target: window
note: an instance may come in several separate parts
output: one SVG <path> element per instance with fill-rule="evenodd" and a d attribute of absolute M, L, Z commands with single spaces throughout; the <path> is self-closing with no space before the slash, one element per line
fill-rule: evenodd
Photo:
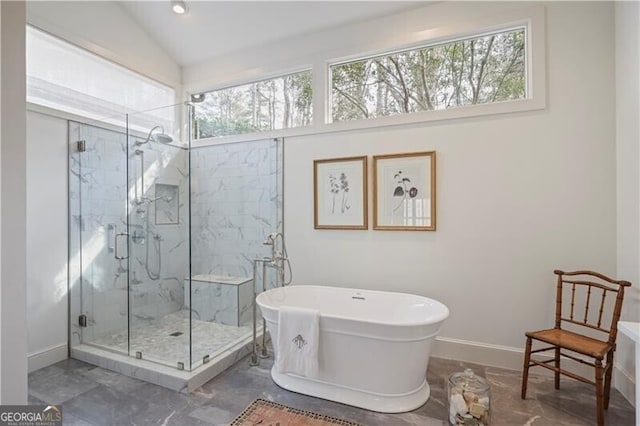
<path fill-rule="evenodd" d="M 164 125 L 167 130 L 171 129 L 174 118 L 168 108 L 157 109 L 160 106 L 175 104 L 175 92 L 173 88 L 166 86 L 34 28 L 27 25 L 27 101 L 33 103 L 94 119 L 114 118 L 108 121 L 117 124 L 124 124 L 126 112 L 145 111 L 155 107 L 156 111 L 137 115 L 138 119 L 152 123 Z M 138 124 L 142 128 L 148 128 L 148 124 L 142 122 Z"/>
<path fill-rule="evenodd" d="M 312 123 L 312 72 L 308 70 L 270 79 L 208 92 L 197 95 L 199 101 L 204 95 L 204 99 L 194 105 L 194 139 L 233 135 L 308 126 Z"/>
<path fill-rule="evenodd" d="M 523 99 L 527 98 L 525 68 L 525 28 L 509 30 L 441 44 L 428 46 L 386 55 L 331 65 L 330 70 L 331 88 L 331 121 L 336 122 L 348 121 L 433 110 L 440 110 L 465 106 Z"/>

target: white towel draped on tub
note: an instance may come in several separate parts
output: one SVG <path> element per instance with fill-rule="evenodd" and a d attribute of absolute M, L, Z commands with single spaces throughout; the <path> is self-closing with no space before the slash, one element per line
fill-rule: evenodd
<path fill-rule="evenodd" d="M 318 361 L 319 327 L 320 312 L 316 310 L 286 306 L 279 306 L 277 348 L 276 371 L 280 373 L 290 372 L 296 374 L 309 377 L 316 376 L 318 369 Z"/>

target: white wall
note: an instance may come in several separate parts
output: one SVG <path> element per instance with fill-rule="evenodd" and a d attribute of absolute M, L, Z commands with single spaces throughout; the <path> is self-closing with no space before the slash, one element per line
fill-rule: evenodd
<path fill-rule="evenodd" d="M 177 64 L 138 24 L 116 1 L 28 1 L 27 6 L 27 17 L 28 23 L 133 70 L 148 76 L 178 89 L 181 81 L 181 70 Z"/>
<path fill-rule="evenodd" d="M 27 261 L 27 312 L 29 372 L 67 358 L 67 312 L 68 308 L 67 285 L 68 200 L 67 195 L 67 124 L 65 120 L 33 112 L 27 112 L 27 237 L 26 241 Z"/>
<path fill-rule="evenodd" d="M 554 306 L 554 269 L 591 269 L 616 276 L 616 185 L 613 3 L 545 2 L 547 33 L 547 109 L 540 111 L 479 118 L 287 138 L 285 144 L 285 231 L 296 284 L 322 284 L 401 291 L 425 295 L 441 300 L 451 308 L 451 316 L 443 328 L 439 354 L 520 368 L 525 331 L 552 325 Z M 417 151 L 436 150 L 438 157 L 438 230 L 434 232 L 335 231 L 313 230 L 312 163 L 314 159 Z M 380 33 L 372 30 L 372 21 L 261 48 L 259 52 L 237 53 L 214 63 L 182 70 L 186 88 L 202 88 L 287 68 L 333 54 L 376 50 L 386 43 L 414 41 L 421 31 L 437 31 L 532 5 L 523 3 L 446 2 L 374 22 Z M 483 347 L 497 356 L 481 358 Z M 466 344 L 472 351 L 455 351 Z M 589 46 L 588 54 L 575 46 Z"/>
<path fill-rule="evenodd" d="M 1 20 L 0 51 L 1 98 L 0 107 L 2 127 L 0 133 L 0 184 L 1 188 L 0 201 L 0 326 L 0 404 L 27 404 L 27 396 L 26 279 L 26 244 L 26 207 L 25 96 L 25 7 L 23 2 L 1 2 L 0 7 Z"/>
<path fill-rule="evenodd" d="M 640 123 L 638 119 L 640 115 L 640 4 L 636 2 L 615 2 L 616 103 L 617 194 L 617 264 L 618 276 L 632 282 L 632 286 L 625 296 L 622 320 L 640 322 L 640 232 L 640 174 L 639 170 L 640 158 Z M 619 335 L 619 341 L 617 365 L 619 373 L 616 377 L 616 385 L 632 403 L 635 402 L 633 381 L 636 355 L 633 342 L 624 335 Z"/>

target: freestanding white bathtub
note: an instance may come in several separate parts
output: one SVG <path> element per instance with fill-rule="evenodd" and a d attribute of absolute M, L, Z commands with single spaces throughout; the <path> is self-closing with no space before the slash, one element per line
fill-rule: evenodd
<path fill-rule="evenodd" d="M 273 342 L 277 341 L 278 325 L 278 310 L 280 306 L 293 306 L 320 310 L 319 372 L 317 376 L 312 378 L 289 373 L 280 375 L 273 366 L 271 372 L 272 378 L 278 385 L 288 390 L 339 402 L 379 412 L 394 413 L 409 411 L 418 408 L 428 400 L 431 391 L 425 377 L 432 343 L 438 333 L 442 323 L 449 315 L 448 307 L 438 301 L 424 297 L 400 293 L 351 289 L 321 286 L 291 286 L 272 289 L 260 294 L 256 300 L 266 321 Z"/>

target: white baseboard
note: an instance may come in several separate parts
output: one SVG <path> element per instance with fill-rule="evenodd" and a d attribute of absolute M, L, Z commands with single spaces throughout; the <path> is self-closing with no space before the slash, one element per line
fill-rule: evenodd
<path fill-rule="evenodd" d="M 621 369 L 616 365 L 614 365 L 613 384 L 618 391 L 627 399 L 632 406 L 636 407 L 635 390 L 635 380 L 632 375 L 625 371 Z"/>
<path fill-rule="evenodd" d="M 437 337 L 431 355 L 437 357 L 497 367 L 514 370 L 521 370 L 523 365 L 523 349 L 483 343 L 444 337 Z"/>
<path fill-rule="evenodd" d="M 524 352 L 524 338 L 522 348 L 517 348 L 483 343 L 444 337 L 437 337 L 431 353 L 432 356 L 513 370 L 522 371 Z M 631 375 L 619 369 L 618 365 L 614 365 L 612 384 L 635 407 L 635 381 Z M 575 373 L 589 377 L 594 374 L 593 368 L 575 362 L 567 358 L 562 364 Z M 531 374 L 552 375 L 553 372 L 544 368 L 536 368 L 531 370 Z M 545 357 L 539 355 L 540 359 Z"/>
<path fill-rule="evenodd" d="M 56 363 L 68 358 L 68 347 L 66 343 L 54 346 L 53 346 L 37 352 L 28 355 L 28 371 L 29 373 Z"/>

